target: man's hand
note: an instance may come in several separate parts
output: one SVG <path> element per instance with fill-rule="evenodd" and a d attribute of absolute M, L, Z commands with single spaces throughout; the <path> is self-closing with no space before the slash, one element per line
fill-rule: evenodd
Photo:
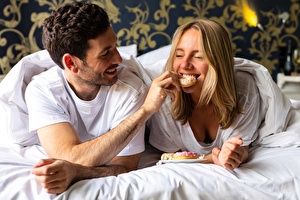
<path fill-rule="evenodd" d="M 36 180 L 41 183 L 47 192 L 51 194 L 56 194 L 64 192 L 74 180 L 76 176 L 76 171 L 72 164 L 67 161 L 63 160 L 51 159 L 42 159 L 37 163 L 39 164 L 35 165 L 31 172 L 35 175 Z"/>
<path fill-rule="evenodd" d="M 217 148 L 214 148 L 212 152 L 212 159 L 214 163 L 220 165 L 229 170 L 233 170 L 236 168 L 248 158 L 248 146 L 240 146 L 244 144 L 243 143 L 242 139 L 234 137 L 229 139 L 223 144 L 223 145 L 221 149 Z"/>
<path fill-rule="evenodd" d="M 132 170 L 135 170 L 137 166 L 133 165 L 133 163 L 136 163 L 140 156 L 140 154 L 136 154 L 136 155 L 116 157 L 111 161 L 109 165 L 105 165 L 96 167 L 91 167 L 85 166 L 78 164 L 69 162 L 65 160 L 51 159 L 53 158 L 45 159 L 41 159 L 38 164 L 33 167 L 32 172 L 35 176 L 36 181 L 42 184 L 46 191 L 51 194 L 56 194 L 61 193 L 68 189 L 69 186 L 74 183 L 81 180 L 95 178 L 111 176 L 116 176 L 120 174 L 125 173 Z M 124 162 L 126 163 L 124 166 Z"/>
<path fill-rule="evenodd" d="M 169 71 L 166 71 L 157 77 L 153 80 L 144 103 L 142 107 L 143 107 L 148 111 L 152 114 L 151 115 L 159 110 L 164 101 L 167 96 L 170 96 L 171 100 L 174 100 L 175 96 L 174 91 L 180 91 L 181 89 L 179 84 L 178 75 L 173 72 Z"/>

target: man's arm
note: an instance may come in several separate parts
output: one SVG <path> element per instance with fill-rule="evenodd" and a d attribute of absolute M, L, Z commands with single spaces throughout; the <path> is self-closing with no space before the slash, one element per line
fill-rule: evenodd
<path fill-rule="evenodd" d="M 123 121 L 115 128 L 103 135 L 95 139 L 82 143 L 73 127 L 68 123 L 61 123 L 40 129 L 38 132 L 41 142 L 49 155 L 56 158 L 66 159 L 67 160 L 53 159 L 48 159 L 40 160 L 38 164 L 33 168 L 32 172 L 35 176 L 36 180 L 41 183 L 48 193 L 60 193 L 66 190 L 70 184 L 74 183 L 80 180 L 91 178 L 103 177 L 111 175 L 117 175 L 137 168 L 137 164 L 141 154 L 129 156 L 115 157 L 119 151 L 121 151 L 135 135 L 138 131 L 153 114 L 159 110 L 168 94 L 174 100 L 174 95 L 173 90 L 180 90 L 177 75 L 170 72 L 165 73 L 153 80 L 153 81 L 143 105 L 138 110 Z M 103 165 L 109 162 L 109 165 Z"/>
<path fill-rule="evenodd" d="M 108 132 L 96 138 L 86 142 L 81 142 L 78 134 L 71 124 L 67 123 L 59 123 L 39 129 L 38 133 L 41 144 L 49 156 L 49 157 L 66 160 L 75 163 L 87 166 L 99 166 L 104 165 L 109 162 L 128 144 L 151 115 L 151 112 L 147 111 L 142 107 L 141 108 L 124 120 L 116 127 Z"/>
<path fill-rule="evenodd" d="M 95 167 L 88 167 L 62 160 L 53 159 L 49 159 L 43 159 L 39 161 L 37 165 L 33 168 L 31 172 L 35 175 L 37 182 L 41 183 L 44 188 L 48 193 L 55 194 L 61 193 L 68 189 L 69 186 L 74 183 L 81 180 L 95 178 L 110 176 L 115 176 L 129 171 L 123 166 L 111 164 L 110 165 Z M 136 155 L 132 156 L 116 157 L 120 159 L 119 161 L 126 160 L 128 162 L 131 160 L 138 159 L 140 155 Z"/>
<path fill-rule="evenodd" d="M 62 159 L 71 162 L 87 166 L 99 166 L 104 165 L 112 160 L 132 139 L 149 118 L 156 112 L 157 112 L 163 103 L 167 95 L 168 94 L 172 99 L 174 96 L 173 90 L 180 90 L 180 88 L 177 75 L 170 72 L 166 72 L 152 81 L 152 84 L 149 90 L 146 98 L 143 104 L 139 109 L 124 120 L 116 127 L 104 134 L 96 138 L 86 142 L 81 142 L 77 132 L 71 124 L 67 123 L 59 123 L 44 127 L 38 130 L 38 136 L 43 147 L 49 156 L 53 158 Z"/>

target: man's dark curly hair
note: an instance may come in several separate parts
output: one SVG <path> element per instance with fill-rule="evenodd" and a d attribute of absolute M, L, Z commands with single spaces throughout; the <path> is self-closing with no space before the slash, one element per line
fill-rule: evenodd
<path fill-rule="evenodd" d="M 45 49 L 47 49 L 52 59 L 57 64 L 63 69 L 62 58 L 65 53 L 69 53 L 85 61 L 87 51 L 89 47 L 88 44 L 88 40 L 93 39 L 106 32 L 110 25 L 109 19 L 107 13 L 100 7 L 94 4 L 86 2 L 77 2 L 72 4 L 61 7 L 55 11 L 53 11 L 49 17 L 44 20 L 43 25 L 43 30 L 42 41 Z"/>

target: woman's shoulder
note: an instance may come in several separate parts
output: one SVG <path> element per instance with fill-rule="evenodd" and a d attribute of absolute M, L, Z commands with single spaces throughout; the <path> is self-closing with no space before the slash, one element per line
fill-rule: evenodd
<path fill-rule="evenodd" d="M 249 105 L 253 104 L 256 104 L 259 99 L 259 91 L 258 89 L 254 78 L 253 75 L 248 72 L 244 71 L 236 71 L 235 74 L 235 82 L 236 86 L 237 94 L 240 104 L 244 107 L 245 107 L 247 103 Z"/>
<path fill-rule="evenodd" d="M 244 71 L 236 71 L 235 74 L 235 81 L 237 89 L 238 90 L 244 90 L 248 89 L 248 90 L 252 88 L 253 89 L 257 88 L 256 87 L 255 79 L 254 78 L 252 74 L 248 72 Z"/>

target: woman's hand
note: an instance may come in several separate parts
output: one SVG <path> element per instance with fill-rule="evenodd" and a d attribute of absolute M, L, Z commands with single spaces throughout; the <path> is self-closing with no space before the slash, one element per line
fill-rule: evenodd
<path fill-rule="evenodd" d="M 245 162 L 248 157 L 248 150 L 249 150 L 248 146 L 240 146 L 243 145 L 243 140 L 240 138 L 233 137 L 233 138 L 228 139 L 223 145 L 221 149 L 217 148 L 214 148 L 212 152 L 212 159 L 214 163 L 220 165 L 229 170 L 233 170 L 238 167 L 241 163 Z"/>
<path fill-rule="evenodd" d="M 179 86 L 178 74 L 175 73 L 170 71 L 166 71 L 154 79 L 152 83 L 148 92 L 148 94 L 143 105 L 144 108 L 153 112 L 153 113 L 158 111 L 167 96 L 170 96 L 171 100 L 174 100 L 175 96 L 174 91 L 180 91 L 181 89 L 180 84 Z"/>
<path fill-rule="evenodd" d="M 63 160 L 59 160 L 50 158 L 51 159 L 42 159 L 37 163 L 39 164 L 35 165 L 31 172 L 35 175 L 36 182 L 40 182 L 47 192 L 51 194 L 56 194 L 64 192 L 74 180 L 76 176 L 76 171 L 72 164 L 67 161 Z"/>

